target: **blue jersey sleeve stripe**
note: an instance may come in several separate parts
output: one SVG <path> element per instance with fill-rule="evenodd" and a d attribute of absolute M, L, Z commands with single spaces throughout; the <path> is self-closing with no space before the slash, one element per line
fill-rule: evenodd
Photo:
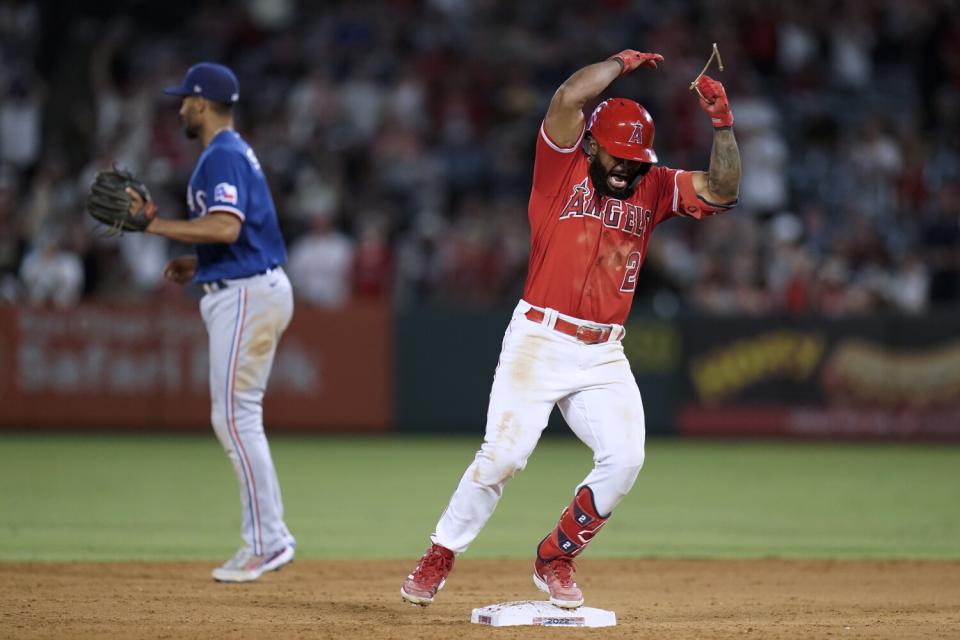
<path fill-rule="evenodd" d="M 240 210 L 236 208 L 231 207 L 217 204 L 212 206 L 208 210 L 208 214 L 219 212 L 229 213 L 234 215 L 240 219 L 241 221 L 245 221 L 245 214 Z"/>

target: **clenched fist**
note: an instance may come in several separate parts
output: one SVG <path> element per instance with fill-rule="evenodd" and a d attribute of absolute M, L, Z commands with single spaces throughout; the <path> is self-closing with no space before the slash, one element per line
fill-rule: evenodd
<path fill-rule="evenodd" d="M 190 255 L 183 255 L 172 259 L 167 264 L 164 270 L 164 277 L 178 284 L 184 284 L 193 278 L 196 272 L 197 266 L 197 260 L 196 256 Z"/>
<path fill-rule="evenodd" d="M 698 77 L 696 85 L 700 98 L 700 107 L 709 114 L 714 128 L 720 128 L 734 125 L 734 120 L 723 84 L 705 75 Z"/>

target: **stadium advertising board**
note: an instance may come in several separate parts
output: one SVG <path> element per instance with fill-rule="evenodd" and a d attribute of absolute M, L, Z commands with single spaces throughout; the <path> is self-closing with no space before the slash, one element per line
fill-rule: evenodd
<path fill-rule="evenodd" d="M 684 389 L 676 420 L 678 432 L 688 435 L 854 437 L 960 439 L 960 341 L 950 319 L 873 318 L 831 322 L 823 320 L 774 322 L 767 320 L 724 319 L 688 319 L 684 324 Z"/>
<path fill-rule="evenodd" d="M 209 429 L 208 341 L 198 311 L 188 306 L 127 306 L 111 307 L 88 305 L 68 311 L 0 307 L 0 372 L 0 427 L 20 428 L 45 427 Z M 332 311 L 299 306 L 279 346 L 264 405 L 266 427 L 316 431 L 375 431 L 387 429 L 392 417 L 392 330 L 389 309 L 379 307 Z"/>

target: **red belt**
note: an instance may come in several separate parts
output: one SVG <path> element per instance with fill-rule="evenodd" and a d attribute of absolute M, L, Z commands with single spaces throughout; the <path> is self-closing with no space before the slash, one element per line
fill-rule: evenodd
<path fill-rule="evenodd" d="M 580 325 L 570 322 L 558 317 L 553 328 L 557 331 L 573 337 L 586 344 L 594 344 L 605 342 L 609 339 L 613 329 L 612 327 L 599 327 L 587 325 Z M 531 308 L 524 314 L 527 319 L 536 322 L 542 322 L 546 314 L 539 310 Z"/>

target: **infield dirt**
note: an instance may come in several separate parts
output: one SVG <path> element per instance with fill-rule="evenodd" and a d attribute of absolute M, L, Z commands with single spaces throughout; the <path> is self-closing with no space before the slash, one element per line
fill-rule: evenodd
<path fill-rule="evenodd" d="M 489 628 L 469 623 L 471 608 L 511 600 L 543 599 L 530 580 L 530 562 L 513 560 L 459 560 L 450 580 L 433 605 L 422 609 L 401 602 L 398 587 L 415 562 L 411 561 L 299 561 L 254 583 L 239 585 L 216 584 L 208 576 L 212 563 L 0 563 L 0 638 L 232 638 L 415 639 L 624 638 L 676 639 L 711 638 L 960 638 L 960 562 L 906 561 L 812 561 L 582 560 L 578 577 L 588 605 L 616 611 L 619 625 L 607 629 Z"/>

